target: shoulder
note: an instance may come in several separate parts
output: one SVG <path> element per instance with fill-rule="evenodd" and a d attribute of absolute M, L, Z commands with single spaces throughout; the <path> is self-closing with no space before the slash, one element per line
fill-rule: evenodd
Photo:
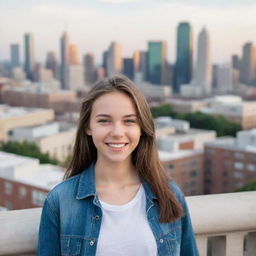
<path fill-rule="evenodd" d="M 71 177 L 55 186 L 47 195 L 46 200 L 56 202 L 64 198 L 70 197 L 71 196 L 75 196 L 77 189 L 77 188 L 81 174 L 81 173 Z"/>

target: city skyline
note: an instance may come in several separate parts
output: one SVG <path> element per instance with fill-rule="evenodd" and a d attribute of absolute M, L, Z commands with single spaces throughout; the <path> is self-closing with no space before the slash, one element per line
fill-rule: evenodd
<path fill-rule="evenodd" d="M 90 52 L 95 54 L 96 63 L 100 63 L 102 59 L 102 52 L 109 47 L 110 41 L 118 41 L 123 47 L 122 57 L 131 57 L 134 51 L 147 49 L 147 41 L 167 41 L 167 59 L 173 63 L 176 59 L 176 34 L 178 23 L 185 21 L 189 22 L 193 31 L 193 45 L 197 45 L 197 37 L 202 27 L 206 27 L 210 34 L 212 49 L 212 62 L 217 63 L 229 62 L 233 53 L 241 56 L 243 44 L 256 38 L 255 25 L 256 4 L 249 0 L 245 1 L 232 1 L 232 4 L 216 0 L 209 4 L 198 0 L 193 1 L 189 4 L 184 1 L 173 1 L 161 0 L 157 1 L 133 0 L 99 0 L 95 1 L 89 0 L 82 2 L 78 0 L 71 4 L 66 1 L 59 2 L 47 0 L 40 4 L 30 0 L 26 0 L 21 3 L 15 0 L 1 4 L 0 30 L 2 39 L 0 43 L 0 60 L 10 60 L 10 44 L 17 43 L 24 48 L 22 40 L 25 33 L 33 33 L 35 42 L 35 60 L 40 61 L 45 61 L 46 53 L 53 50 L 60 60 L 59 39 L 65 29 L 69 35 L 71 43 L 76 44 L 78 48 L 80 61 L 82 60 L 82 55 Z M 22 50 L 20 58 L 24 59 Z M 194 48 L 194 58 L 196 53 Z"/>

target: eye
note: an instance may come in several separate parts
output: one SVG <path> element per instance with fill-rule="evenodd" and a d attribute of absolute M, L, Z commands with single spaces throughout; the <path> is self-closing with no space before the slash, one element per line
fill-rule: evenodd
<path fill-rule="evenodd" d="M 126 118 L 125 123 L 136 123 L 136 120 L 132 119 L 127 119 Z"/>
<path fill-rule="evenodd" d="M 100 119 L 96 122 L 101 123 L 107 123 L 111 121 L 107 119 L 106 119 Z"/>

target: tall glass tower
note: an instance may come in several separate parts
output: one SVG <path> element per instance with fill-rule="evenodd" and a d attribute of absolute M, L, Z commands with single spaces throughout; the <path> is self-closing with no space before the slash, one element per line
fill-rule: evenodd
<path fill-rule="evenodd" d="M 180 86 L 183 84 L 187 84 L 190 82 L 192 75 L 192 30 L 190 24 L 186 22 L 181 22 L 183 23 L 179 23 L 177 33 L 177 53 L 176 57 L 175 74 L 174 88 L 174 92 L 178 93 L 180 90 Z"/>
<path fill-rule="evenodd" d="M 61 60 L 60 69 L 61 85 L 62 89 L 67 89 L 67 71 L 69 63 L 68 64 L 69 50 L 69 43 L 68 36 L 67 32 L 64 32 L 61 37 L 60 42 Z"/>
<path fill-rule="evenodd" d="M 148 81 L 153 84 L 161 85 L 162 81 L 163 66 L 165 62 L 166 56 L 166 43 L 161 41 L 157 42 L 148 42 Z"/>
<path fill-rule="evenodd" d="M 24 69 L 27 75 L 27 78 L 31 80 L 33 80 L 33 76 L 34 64 L 34 44 L 33 35 L 30 33 L 26 33 L 24 36 L 24 42 L 25 52 L 25 56 Z"/>
<path fill-rule="evenodd" d="M 19 67 L 20 65 L 20 60 L 19 49 L 19 45 L 17 44 L 11 44 L 10 48 L 11 50 L 11 66 L 12 68 Z"/>

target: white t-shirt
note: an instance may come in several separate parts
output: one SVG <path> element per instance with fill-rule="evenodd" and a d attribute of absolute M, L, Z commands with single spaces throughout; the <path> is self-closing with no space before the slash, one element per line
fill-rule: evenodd
<path fill-rule="evenodd" d="M 135 197 L 129 202 L 123 205 L 111 205 L 100 201 L 102 207 L 103 215 L 97 246 L 96 256 L 140 256 L 144 255 L 151 256 L 157 256 L 157 247 L 155 239 L 147 219 L 146 212 L 146 201 L 145 192 L 143 186 L 141 185 Z"/>

